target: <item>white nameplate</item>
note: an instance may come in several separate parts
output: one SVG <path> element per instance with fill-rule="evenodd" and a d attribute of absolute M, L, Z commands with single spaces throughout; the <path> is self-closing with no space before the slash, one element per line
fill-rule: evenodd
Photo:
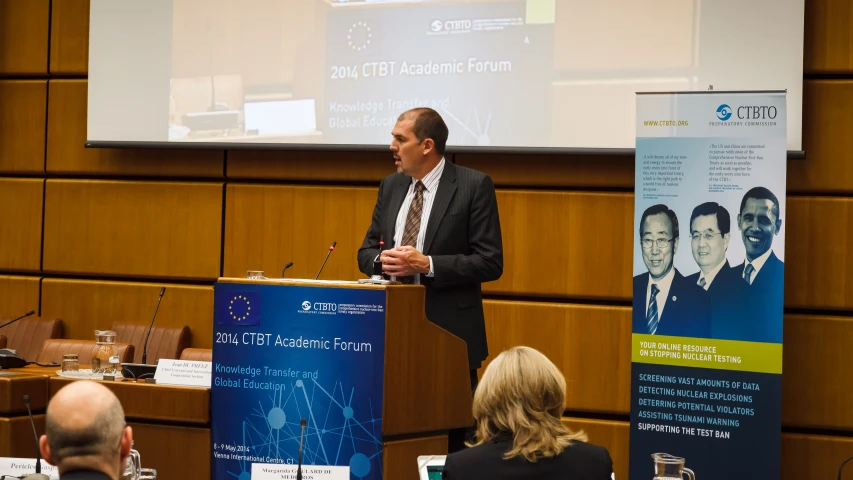
<path fill-rule="evenodd" d="M 286 465 L 277 464 L 252 463 L 251 480 L 279 480 L 287 478 L 296 478 L 297 465 L 288 464 Z M 350 466 L 322 466 L 306 465 L 302 464 L 302 470 L 303 478 L 315 480 L 350 480 Z"/>
<path fill-rule="evenodd" d="M 35 459 L 29 458 L 18 458 L 0 457 L 0 476 L 5 475 L 18 477 L 35 473 Z M 45 460 L 41 460 L 41 473 L 49 476 L 51 480 L 59 480 L 59 475 L 57 468 L 49 464 Z"/>
<path fill-rule="evenodd" d="M 211 387 L 212 366 L 212 362 L 186 360 L 164 359 L 160 359 L 155 374 L 156 384 L 188 386 L 205 387 Z"/>

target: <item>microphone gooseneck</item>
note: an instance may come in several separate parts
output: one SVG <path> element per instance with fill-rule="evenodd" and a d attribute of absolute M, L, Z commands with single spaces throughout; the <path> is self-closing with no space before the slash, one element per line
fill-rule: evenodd
<path fill-rule="evenodd" d="M 142 358 L 141 364 L 147 364 L 147 346 L 151 331 L 161 302 L 166 289 L 165 286 L 161 288 L 156 308 L 147 332 L 146 337 L 144 344 Z"/>
<path fill-rule="evenodd" d="M 35 314 L 35 310 L 32 310 L 0 326 L 0 328 L 2 328 L 18 321 L 22 319 L 30 316 L 34 314 Z"/>
<path fill-rule="evenodd" d="M 319 279 L 319 277 L 329 257 L 334 250 L 336 246 L 336 241 L 333 241 L 324 260 L 324 261 L 319 270 L 315 278 L 315 280 Z"/>

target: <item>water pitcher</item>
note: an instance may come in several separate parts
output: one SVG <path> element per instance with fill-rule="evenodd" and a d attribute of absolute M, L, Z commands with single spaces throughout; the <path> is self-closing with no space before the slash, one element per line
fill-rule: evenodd
<path fill-rule="evenodd" d="M 91 367 L 93 373 L 108 374 L 115 374 L 118 361 L 118 352 L 115 344 L 116 336 L 116 332 L 109 330 L 105 331 L 95 330 L 96 344 L 92 351 Z"/>
<path fill-rule="evenodd" d="M 127 458 L 125 463 L 125 467 L 121 475 L 120 480 L 139 480 L 141 473 L 141 457 L 138 451 L 133 448 L 133 444 L 132 442 L 130 454 Z"/>
<path fill-rule="evenodd" d="M 686 474 L 689 480 L 695 480 L 695 476 L 692 470 L 684 467 L 686 459 L 665 453 L 656 453 L 651 455 L 653 459 L 655 467 L 655 475 L 652 480 L 675 480 L 673 479 L 683 480 L 683 475 Z"/>

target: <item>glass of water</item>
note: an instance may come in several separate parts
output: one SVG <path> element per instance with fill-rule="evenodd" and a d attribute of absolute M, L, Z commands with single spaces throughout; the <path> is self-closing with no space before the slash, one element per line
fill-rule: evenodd
<path fill-rule="evenodd" d="M 249 270 L 247 273 L 247 279 L 263 279 L 267 278 L 264 275 L 264 271 L 256 270 Z"/>
<path fill-rule="evenodd" d="M 147 468 L 141 468 L 140 473 L 139 480 L 156 480 L 157 476 L 157 472 L 155 469 Z"/>

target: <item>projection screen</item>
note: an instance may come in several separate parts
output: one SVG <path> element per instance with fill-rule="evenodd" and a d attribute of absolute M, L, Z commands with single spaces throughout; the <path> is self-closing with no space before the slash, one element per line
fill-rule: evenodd
<path fill-rule="evenodd" d="M 544 150 L 634 148 L 635 92 L 661 91 L 786 89 L 788 93 L 788 150 L 801 150 L 803 23 L 804 0 L 370 0 L 91 0 L 87 141 L 94 146 L 146 143 L 185 144 L 201 147 L 292 145 L 347 146 L 388 144 L 396 117 L 409 108 L 427 106 L 438 110 L 450 128 L 449 146 L 483 150 Z"/>

